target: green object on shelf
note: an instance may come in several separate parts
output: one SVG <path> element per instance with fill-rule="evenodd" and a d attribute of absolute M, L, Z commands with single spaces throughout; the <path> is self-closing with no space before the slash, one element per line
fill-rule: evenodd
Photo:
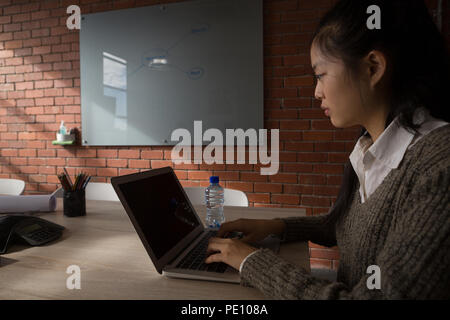
<path fill-rule="evenodd" d="M 71 145 L 75 144 L 75 141 L 74 140 L 70 141 L 59 141 L 56 140 L 52 141 L 52 144 L 55 145 Z"/>

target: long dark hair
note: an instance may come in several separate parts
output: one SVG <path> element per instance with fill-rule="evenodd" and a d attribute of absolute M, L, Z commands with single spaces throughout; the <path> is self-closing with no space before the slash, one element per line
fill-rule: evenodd
<path fill-rule="evenodd" d="M 415 110 L 421 107 L 426 108 L 433 117 L 449 122 L 447 96 L 450 80 L 450 60 L 447 46 L 443 37 L 434 23 L 423 0 L 341 0 L 323 17 L 313 37 L 313 42 L 325 56 L 342 60 L 350 75 L 356 75 L 358 62 L 372 50 L 379 50 L 386 55 L 388 62 L 390 91 L 389 102 L 390 111 L 385 124 L 385 129 L 398 116 L 399 124 L 407 130 L 415 133 L 419 125 L 413 124 L 413 117 Z M 350 206 L 355 189 L 357 177 L 349 160 L 344 167 L 343 182 L 340 189 L 337 200 L 330 212 L 331 216 L 338 216 Z M 381 29 L 368 29 L 366 20 L 371 16 L 366 11 L 370 5 L 377 5 L 381 10 Z M 362 128 L 360 138 L 366 130 Z"/>

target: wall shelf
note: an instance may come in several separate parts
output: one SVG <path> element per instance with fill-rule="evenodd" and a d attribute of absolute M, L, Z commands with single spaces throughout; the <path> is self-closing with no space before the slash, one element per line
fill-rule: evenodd
<path fill-rule="evenodd" d="M 59 141 L 56 140 L 52 141 L 52 144 L 55 145 L 75 145 L 75 140 L 71 141 Z"/>

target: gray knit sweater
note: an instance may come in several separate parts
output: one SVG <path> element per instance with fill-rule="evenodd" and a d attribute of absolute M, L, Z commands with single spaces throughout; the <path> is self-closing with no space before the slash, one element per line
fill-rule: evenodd
<path fill-rule="evenodd" d="M 330 213 L 326 215 L 283 219 L 286 224 L 285 241 L 310 241 L 328 247 L 339 245 L 340 258 L 337 281 L 333 282 L 316 278 L 303 269 L 284 260 L 267 249 L 261 249 L 249 257 L 243 266 L 241 274 L 241 284 L 256 287 L 268 297 L 276 299 L 450 299 L 450 125 L 446 125 L 429 133 L 406 152 L 402 161 L 397 169 L 392 170 L 366 202 L 361 203 L 358 181 L 352 200 L 352 204 L 341 216 L 333 217 Z M 368 290 L 367 279 L 373 276 L 373 271 L 367 273 L 367 268 L 372 265 L 379 265 L 381 288 Z"/>

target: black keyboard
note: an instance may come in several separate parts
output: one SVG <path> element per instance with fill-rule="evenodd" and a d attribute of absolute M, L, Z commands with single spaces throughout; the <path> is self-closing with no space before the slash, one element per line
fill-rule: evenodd
<path fill-rule="evenodd" d="M 220 262 L 215 262 L 207 264 L 204 262 L 207 257 L 207 250 L 209 239 L 217 234 L 217 231 L 209 231 L 197 245 L 195 248 L 194 248 L 178 263 L 177 268 L 196 270 L 206 271 L 211 272 L 224 273 L 227 268 L 227 264 Z"/>

